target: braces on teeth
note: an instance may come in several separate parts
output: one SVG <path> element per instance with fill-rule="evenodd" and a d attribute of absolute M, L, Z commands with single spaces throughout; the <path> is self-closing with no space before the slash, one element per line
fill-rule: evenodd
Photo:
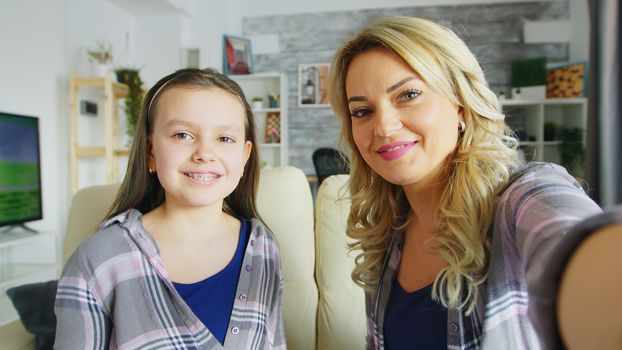
<path fill-rule="evenodd" d="M 215 179 L 219 177 L 218 175 L 210 174 L 200 174 L 190 173 L 186 173 L 186 175 L 196 180 L 201 181 L 207 181 Z"/>

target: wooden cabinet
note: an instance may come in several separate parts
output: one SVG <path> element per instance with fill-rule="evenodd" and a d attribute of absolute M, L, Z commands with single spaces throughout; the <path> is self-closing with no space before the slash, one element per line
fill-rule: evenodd
<path fill-rule="evenodd" d="M 259 151 L 262 167 L 274 167 L 288 164 L 288 127 L 287 104 L 287 90 L 285 77 L 279 73 L 258 73 L 260 74 L 242 75 L 233 75 L 229 77 L 237 82 L 241 87 L 248 101 L 252 108 L 256 120 L 258 145 L 254 145 Z M 253 99 L 260 99 L 261 105 L 253 103 Z"/>
<path fill-rule="evenodd" d="M 503 110 L 506 115 L 507 121 L 510 126 L 515 132 L 520 141 L 519 149 L 527 161 L 544 161 L 564 165 L 570 173 L 577 177 L 585 177 L 584 161 L 587 118 L 587 98 L 569 98 L 567 99 L 523 100 L 509 100 L 501 101 Z"/>
<path fill-rule="evenodd" d="M 70 129 L 70 143 L 71 190 L 73 195 L 80 187 L 78 164 L 79 159 L 85 157 L 105 157 L 105 177 L 106 183 L 114 183 L 119 181 L 119 157 L 126 157 L 130 152 L 126 149 L 119 147 L 119 101 L 127 95 L 128 89 L 125 84 L 117 83 L 113 77 L 111 72 L 104 77 L 80 77 L 73 74 L 70 79 L 70 108 L 71 112 Z M 86 146 L 80 145 L 78 140 L 80 111 L 79 106 L 79 92 L 84 89 L 93 89 L 98 91 L 102 96 L 103 103 L 100 104 L 104 121 L 103 130 L 99 131 L 104 134 L 104 143 L 100 146 Z"/>

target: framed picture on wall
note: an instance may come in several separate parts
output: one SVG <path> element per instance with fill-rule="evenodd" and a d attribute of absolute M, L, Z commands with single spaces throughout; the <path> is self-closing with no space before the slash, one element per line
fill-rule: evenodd
<path fill-rule="evenodd" d="M 224 35 L 223 38 L 223 70 L 224 74 L 231 75 L 252 74 L 252 56 L 250 39 L 236 36 Z"/>
<path fill-rule="evenodd" d="M 546 98 L 560 98 L 583 97 L 587 96 L 587 66 L 586 62 L 579 62 L 575 63 L 554 67 L 547 70 Z"/>
<path fill-rule="evenodd" d="M 299 107 L 329 107 L 327 91 L 329 64 L 327 63 L 322 63 L 318 64 L 303 64 L 299 65 L 298 75 L 299 95 Z"/>

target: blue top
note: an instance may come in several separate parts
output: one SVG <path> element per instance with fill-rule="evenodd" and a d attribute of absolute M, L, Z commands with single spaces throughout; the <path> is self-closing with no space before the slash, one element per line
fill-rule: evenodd
<path fill-rule="evenodd" d="M 248 220 L 240 219 L 242 221 L 238 243 L 234 256 L 227 266 L 222 270 L 204 280 L 195 283 L 185 284 L 173 282 L 174 287 L 190 308 L 199 319 L 205 325 L 221 344 L 224 344 L 226 333 L 231 315 L 239 278 L 241 268 L 243 261 L 248 235 Z"/>
<path fill-rule="evenodd" d="M 384 333 L 385 349 L 395 350 L 404 349 L 447 349 L 447 320 L 448 310 L 440 304 L 432 300 L 432 284 L 413 292 L 405 292 L 395 277 L 384 321 Z"/>

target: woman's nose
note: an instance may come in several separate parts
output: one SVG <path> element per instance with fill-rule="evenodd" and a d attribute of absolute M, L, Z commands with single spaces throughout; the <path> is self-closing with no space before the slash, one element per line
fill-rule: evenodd
<path fill-rule="evenodd" d="M 385 108 L 383 109 L 378 109 L 376 112 L 375 124 L 374 129 L 375 136 L 382 137 L 386 137 L 390 136 L 397 131 L 401 129 L 403 125 L 400 114 L 396 110 L 392 108 Z"/>

